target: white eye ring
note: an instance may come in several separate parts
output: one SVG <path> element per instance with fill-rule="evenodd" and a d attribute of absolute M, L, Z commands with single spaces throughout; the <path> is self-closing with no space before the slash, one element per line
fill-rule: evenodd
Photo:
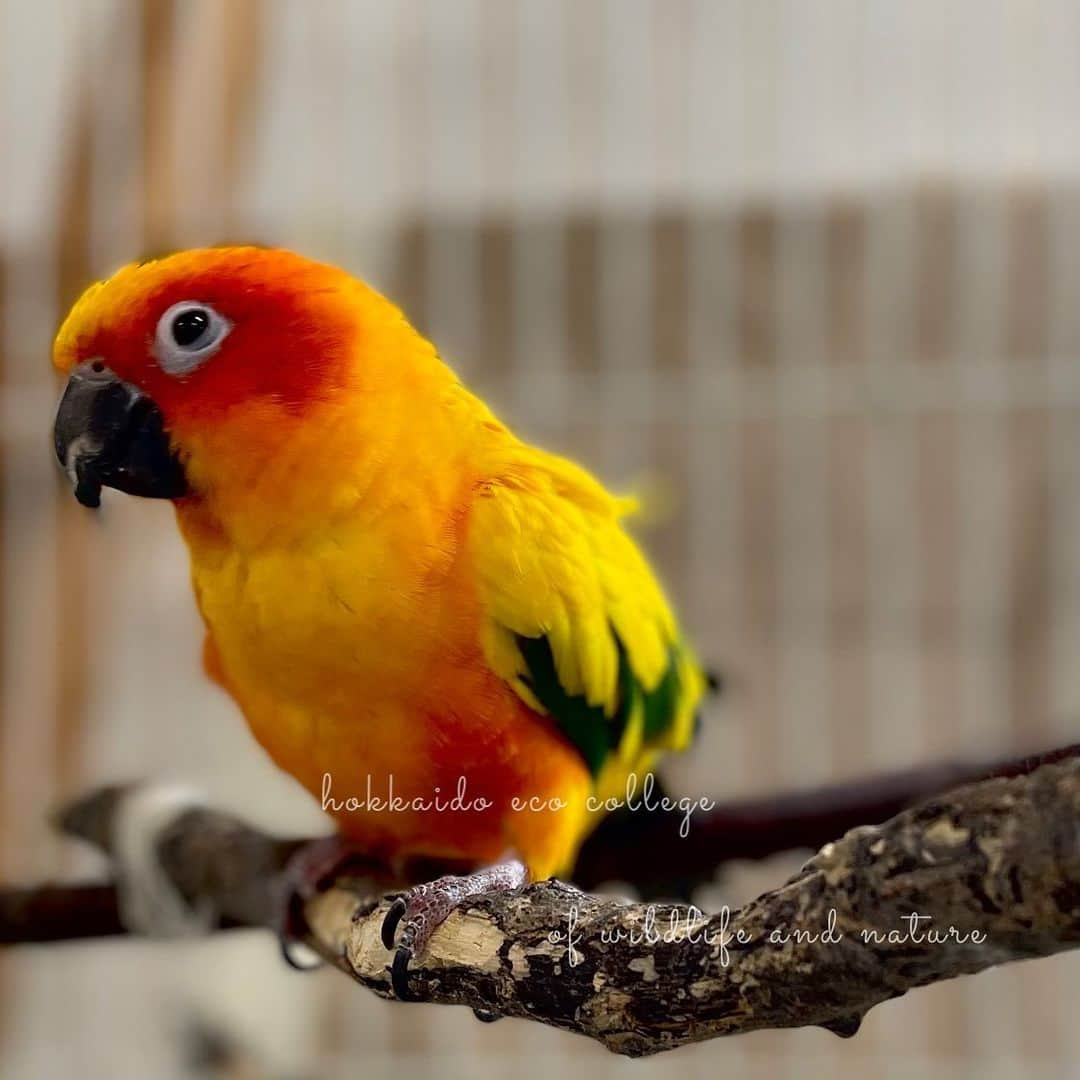
<path fill-rule="evenodd" d="M 232 328 L 232 323 L 208 304 L 196 301 L 182 301 L 169 307 L 159 319 L 155 333 L 154 352 L 160 366 L 168 374 L 178 376 L 190 373 L 216 353 Z"/>

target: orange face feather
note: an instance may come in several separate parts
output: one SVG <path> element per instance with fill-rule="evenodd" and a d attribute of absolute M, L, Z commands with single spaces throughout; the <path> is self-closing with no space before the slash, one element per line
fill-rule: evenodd
<path fill-rule="evenodd" d="M 184 252 L 159 261 L 127 266 L 107 281 L 91 287 L 77 304 L 57 334 L 54 364 L 65 372 L 82 359 L 105 356 L 114 372 L 150 392 L 175 423 L 217 422 L 226 410 L 270 398 L 295 413 L 340 389 L 349 380 L 349 362 L 364 320 L 363 301 L 366 292 L 359 282 L 335 268 L 305 260 L 285 251 L 239 248 Z M 161 313 L 183 300 L 200 300 L 214 307 L 233 323 L 233 329 L 222 348 L 219 363 L 202 365 L 179 380 L 162 371 L 151 351 Z M 375 307 L 375 295 L 365 297 Z"/>

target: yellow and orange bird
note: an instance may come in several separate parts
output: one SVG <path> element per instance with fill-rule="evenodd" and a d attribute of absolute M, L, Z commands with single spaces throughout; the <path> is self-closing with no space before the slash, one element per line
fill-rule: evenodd
<path fill-rule="evenodd" d="M 85 290 L 57 333 L 53 363 L 69 378 L 55 424 L 56 451 L 83 504 L 97 506 L 102 486 L 172 501 L 190 554 L 194 592 L 206 627 L 205 668 L 236 700 L 256 737 L 278 765 L 331 807 L 343 838 L 379 858 L 433 857 L 480 868 L 511 852 L 534 878 L 568 870 L 605 797 L 622 794 L 629 774 L 648 770 L 658 752 L 686 747 L 706 682 L 644 557 L 622 527 L 632 502 L 614 497 L 578 465 L 522 442 L 459 380 L 391 302 L 342 270 L 281 250 L 227 247 L 189 251 L 129 266 Z M 394 918 L 405 918 L 396 985 L 403 994 L 409 954 L 456 902 L 485 888 L 521 883 L 510 862 L 500 871 L 405 896 Z M 439 812 L 433 800 L 459 793 L 467 782 L 466 806 Z M 398 805 L 375 805 L 368 792 L 387 794 L 391 778 Z"/>

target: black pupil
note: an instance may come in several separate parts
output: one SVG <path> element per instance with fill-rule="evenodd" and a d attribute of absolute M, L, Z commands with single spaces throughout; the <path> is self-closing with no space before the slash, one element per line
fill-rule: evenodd
<path fill-rule="evenodd" d="M 203 335 L 209 327 L 209 316 L 203 309 L 192 309 L 176 315 L 172 323 L 172 335 L 176 344 L 181 347 L 188 347 L 196 343 Z"/>

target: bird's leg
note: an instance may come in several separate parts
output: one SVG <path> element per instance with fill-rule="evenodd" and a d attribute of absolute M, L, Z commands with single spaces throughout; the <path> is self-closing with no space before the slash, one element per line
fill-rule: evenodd
<path fill-rule="evenodd" d="M 392 985 L 396 998 L 409 1001 L 408 970 L 412 957 L 423 949 L 434 932 L 454 910 L 486 895 L 512 891 L 524 885 L 528 879 L 527 869 L 518 859 L 509 859 L 473 873 L 462 876 L 445 876 L 406 890 L 395 899 L 382 924 L 382 940 L 386 948 L 395 951 L 390 971 Z"/>
<path fill-rule="evenodd" d="M 304 971 L 313 965 L 300 964 L 290 953 L 288 943 L 302 939 L 307 929 L 303 914 L 304 905 L 332 881 L 350 869 L 371 871 L 374 864 L 370 854 L 356 844 L 334 833 L 302 844 L 290 857 L 278 876 L 276 910 L 273 916 L 273 925 L 279 937 L 284 958 L 292 966 Z"/>

